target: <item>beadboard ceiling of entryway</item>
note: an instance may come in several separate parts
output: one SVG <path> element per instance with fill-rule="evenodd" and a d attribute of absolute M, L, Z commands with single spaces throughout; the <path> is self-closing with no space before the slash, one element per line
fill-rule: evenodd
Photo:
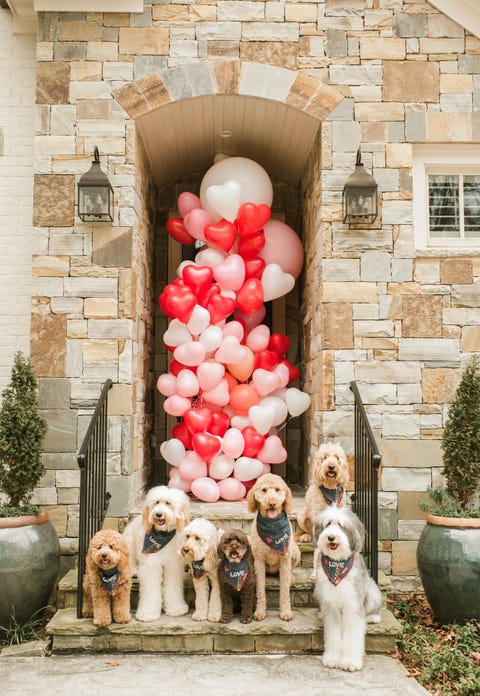
<path fill-rule="evenodd" d="M 274 182 L 284 182 L 297 185 L 316 136 L 320 121 L 309 115 L 280 103 L 258 98 L 229 95 L 200 97 L 168 104 L 139 118 L 136 123 L 150 160 L 153 174 L 159 186 L 197 172 L 203 173 L 212 165 L 214 156 L 219 153 L 250 158 L 262 165 Z"/>

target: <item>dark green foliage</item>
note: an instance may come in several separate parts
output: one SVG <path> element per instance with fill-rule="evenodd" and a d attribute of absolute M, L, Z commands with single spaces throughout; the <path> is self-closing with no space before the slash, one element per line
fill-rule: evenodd
<path fill-rule="evenodd" d="M 43 441 L 47 430 L 47 422 L 39 415 L 37 389 L 37 382 L 29 361 L 19 352 L 15 356 L 10 383 L 3 392 L 0 413 L 0 490 L 8 496 L 8 504 L 13 507 L 20 507 L 29 501 L 44 471 L 41 457 Z"/>
<path fill-rule="evenodd" d="M 478 357 L 474 356 L 466 367 L 456 393 L 455 399 L 449 410 L 449 417 L 445 427 L 442 444 L 444 468 L 442 472 L 446 479 L 447 489 L 451 496 L 464 508 L 468 506 L 480 483 L 480 367 Z"/>
<path fill-rule="evenodd" d="M 16 618 L 14 608 L 10 617 L 10 622 L 8 627 L 0 626 L 0 639 L 9 645 L 19 645 L 25 642 L 40 639 L 40 631 L 43 621 L 43 617 L 46 607 L 43 607 L 37 611 L 23 624 L 19 624 Z"/>

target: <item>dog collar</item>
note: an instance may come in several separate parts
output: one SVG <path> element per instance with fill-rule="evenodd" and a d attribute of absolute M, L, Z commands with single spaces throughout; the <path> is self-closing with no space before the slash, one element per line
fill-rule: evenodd
<path fill-rule="evenodd" d="M 118 588 L 123 582 L 123 577 L 121 572 L 116 568 L 106 569 L 99 568 L 99 572 L 101 583 L 103 587 L 107 593 L 113 596 L 116 592 Z"/>
<path fill-rule="evenodd" d="M 338 484 L 335 489 L 331 489 L 326 487 L 322 485 L 320 489 L 328 505 L 333 505 L 340 506 L 342 502 L 344 495 L 344 488 Z"/>
<path fill-rule="evenodd" d="M 145 534 L 142 553 L 148 554 L 152 553 L 156 553 L 161 550 L 172 540 L 176 533 L 176 529 L 166 532 L 158 531 L 153 527 Z"/>
<path fill-rule="evenodd" d="M 336 586 L 346 577 L 352 568 L 354 563 L 354 557 L 353 553 L 347 560 L 334 560 L 327 556 L 322 554 L 321 559 L 321 565 L 329 581 Z"/>
<path fill-rule="evenodd" d="M 289 544 L 291 529 L 288 517 L 285 512 L 282 512 L 274 518 L 268 518 L 258 514 L 256 523 L 257 525 L 257 531 L 260 537 L 265 544 L 276 551 L 283 554 L 287 552 Z"/>
<path fill-rule="evenodd" d="M 223 571 L 225 580 L 230 587 L 239 592 L 243 589 L 248 576 L 248 562 L 244 557 L 240 562 L 236 563 L 231 562 L 225 559 L 223 563 Z"/>
<path fill-rule="evenodd" d="M 204 567 L 204 559 L 201 560 L 197 561 L 192 561 L 191 564 L 193 578 L 198 580 L 199 579 L 203 577 L 206 573 L 207 572 Z"/>

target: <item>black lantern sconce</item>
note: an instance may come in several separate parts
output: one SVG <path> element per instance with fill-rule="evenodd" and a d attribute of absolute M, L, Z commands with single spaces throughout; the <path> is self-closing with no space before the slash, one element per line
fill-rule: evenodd
<path fill-rule="evenodd" d="M 91 167 L 89 171 L 82 175 L 78 183 L 78 214 L 82 221 L 89 222 L 113 221 L 113 189 L 107 176 L 101 169 L 98 149 L 95 145 L 94 152 L 94 159 Z"/>
<path fill-rule="evenodd" d="M 343 215 L 343 222 L 349 224 L 349 226 L 372 224 L 375 220 L 377 216 L 377 195 L 378 185 L 373 176 L 367 173 L 361 161 L 361 152 L 359 147 L 357 154 L 355 171 L 348 179 L 345 184 L 343 191 L 342 201 Z"/>

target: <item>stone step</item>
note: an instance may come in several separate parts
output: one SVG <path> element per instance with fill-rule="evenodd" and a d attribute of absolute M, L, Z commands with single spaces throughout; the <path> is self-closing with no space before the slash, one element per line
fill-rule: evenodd
<path fill-rule="evenodd" d="M 237 616 L 228 624 L 192 621 L 191 614 L 180 617 L 162 616 L 159 621 L 147 623 L 139 622 L 134 619 L 127 624 L 113 624 L 104 628 L 96 628 L 91 619 L 77 619 L 74 608 L 60 609 L 46 627 L 47 634 L 52 637 L 52 648 L 55 653 L 66 652 L 125 652 L 172 653 L 265 653 L 269 654 L 288 653 L 321 653 L 323 649 L 323 628 L 316 608 L 295 608 L 293 621 L 288 622 L 280 621 L 277 610 L 269 610 L 264 621 L 241 624 Z M 366 637 L 366 651 L 372 653 L 394 652 L 397 638 L 401 635 L 401 625 L 387 609 L 382 609 L 382 622 L 375 624 L 369 624 Z"/>

